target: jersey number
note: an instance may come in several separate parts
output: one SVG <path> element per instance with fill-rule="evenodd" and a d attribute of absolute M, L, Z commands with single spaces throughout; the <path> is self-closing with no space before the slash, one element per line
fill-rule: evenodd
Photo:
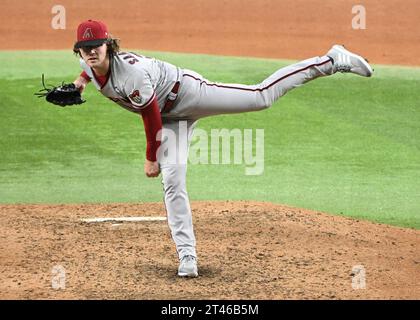
<path fill-rule="evenodd" d="M 136 63 L 137 62 L 138 62 L 140 61 L 133 56 L 133 55 L 123 52 L 121 53 L 120 53 L 123 57 L 124 61 L 125 60 L 131 59 L 127 62 L 132 65 Z"/>

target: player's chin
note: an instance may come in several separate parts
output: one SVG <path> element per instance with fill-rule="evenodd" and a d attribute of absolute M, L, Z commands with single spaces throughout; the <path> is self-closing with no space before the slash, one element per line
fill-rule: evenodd
<path fill-rule="evenodd" d="M 99 60 L 95 59 L 90 59 L 85 62 L 89 65 L 87 66 L 94 67 L 96 66 L 99 65 Z"/>

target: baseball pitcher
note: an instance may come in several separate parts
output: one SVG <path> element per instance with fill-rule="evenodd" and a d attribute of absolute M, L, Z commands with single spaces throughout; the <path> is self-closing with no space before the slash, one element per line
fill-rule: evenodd
<path fill-rule="evenodd" d="M 87 84 L 91 83 L 105 96 L 124 108 L 141 116 L 143 120 L 147 143 L 144 170 L 147 177 L 157 177 L 161 172 L 164 189 L 164 201 L 167 212 L 168 222 L 180 261 L 178 272 L 179 276 L 198 277 L 196 244 L 186 183 L 188 148 L 195 126 L 200 118 L 215 115 L 256 111 L 267 109 L 277 100 L 290 90 L 319 77 L 332 75 L 337 72 L 347 72 L 370 78 L 373 72 L 372 68 L 364 58 L 349 51 L 340 45 L 334 45 L 325 55 L 314 57 L 280 69 L 276 71 L 261 83 L 254 85 L 228 84 L 211 82 L 192 70 L 183 69 L 162 61 L 128 52 L 120 52 L 118 41 L 109 34 L 106 24 L 99 21 L 89 20 L 81 23 L 77 30 L 77 39 L 73 50 L 80 56 L 81 74 L 72 85 L 78 93 L 82 93 Z M 76 104 L 84 102 L 78 95 Z M 55 94 L 58 89 L 54 88 L 50 94 Z"/>

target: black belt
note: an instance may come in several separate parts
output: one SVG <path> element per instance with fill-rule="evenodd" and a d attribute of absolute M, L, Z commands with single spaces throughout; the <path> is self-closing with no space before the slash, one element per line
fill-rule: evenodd
<path fill-rule="evenodd" d="M 178 94 L 178 93 L 180 86 L 180 81 L 177 81 L 169 94 L 166 102 L 162 110 L 162 113 L 169 113 L 173 107 L 175 101 L 176 101 Z"/>

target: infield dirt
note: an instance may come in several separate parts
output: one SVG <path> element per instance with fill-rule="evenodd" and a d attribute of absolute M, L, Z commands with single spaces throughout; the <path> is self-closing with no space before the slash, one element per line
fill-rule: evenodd
<path fill-rule="evenodd" d="M 420 0 L 367 0 L 362 2 L 366 11 L 366 29 L 353 29 L 353 7 L 358 3 L 353 0 L 289 0 L 285 1 L 271 0 L 228 0 L 179 0 L 175 2 L 168 0 L 151 1 L 145 0 L 134 1 L 98 0 L 83 1 L 79 0 L 63 0 L 59 2 L 66 10 L 66 29 L 53 29 L 50 24 L 54 16 L 51 12 L 56 2 L 51 0 L 28 1 L 24 0 L 1 0 L 0 5 L 0 49 L 72 49 L 75 39 L 77 24 L 86 19 L 97 19 L 105 21 L 108 25 L 111 33 L 122 40 L 122 48 L 128 48 L 167 51 L 293 59 L 304 59 L 317 55 L 325 54 L 333 43 L 344 44 L 353 51 L 362 53 L 373 63 L 405 65 L 420 65 L 420 33 L 418 27 L 420 20 Z"/>
<path fill-rule="evenodd" d="M 114 223 L 85 223 L 80 219 L 98 217 L 144 216 L 166 216 L 161 203 L 89 205 L 9 205 L 0 207 L 0 298 L 7 299 L 226 299 L 420 299 L 420 255 L 418 250 L 420 231 L 395 227 L 261 202 L 229 202 L 192 202 L 193 215 L 198 247 L 200 277 L 193 279 L 182 279 L 177 276 L 178 261 L 166 221 Z M 53 288 L 57 275 L 52 273 L 56 265 L 65 269 L 65 290 L 57 290 Z M 365 288 L 361 289 L 364 281 L 352 272 L 357 265 L 362 265 L 365 272 Z"/>

